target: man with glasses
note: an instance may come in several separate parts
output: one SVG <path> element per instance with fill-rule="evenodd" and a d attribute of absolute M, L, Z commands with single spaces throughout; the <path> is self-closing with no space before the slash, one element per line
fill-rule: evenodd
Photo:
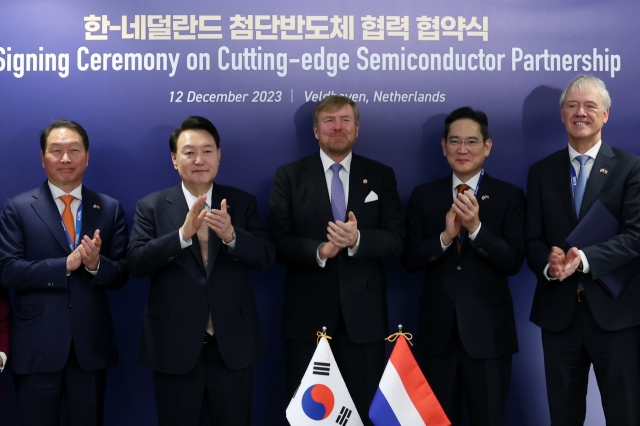
<path fill-rule="evenodd" d="M 602 128 L 609 118 L 610 96 L 602 80 L 590 75 L 579 75 L 568 84 L 560 98 L 560 114 L 568 134 L 568 146 L 531 166 L 528 180 L 527 201 L 526 250 L 528 265 L 538 278 L 530 320 L 541 327 L 551 424 L 565 426 L 582 425 L 585 419 L 587 386 L 590 367 L 593 365 L 601 396 L 607 425 L 640 425 L 639 328 L 640 282 L 634 278 L 626 280 L 624 289 L 617 295 L 609 293 L 605 282 L 600 282 L 640 255 L 640 160 L 637 156 L 609 146 L 602 141 Z M 605 213 L 598 214 L 596 224 L 580 234 L 592 233 L 605 224 L 605 218 L 610 214 L 619 233 L 602 242 L 577 247 L 563 244 L 593 208 Z"/>
<path fill-rule="evenodd" d="M 408 246 L 402 261 L 409 272 L 425 271 L 420 301 L 419 340 L 422 367 L 426 377 L 453 426 L 460 424 L 462 399 L 466 401 L 471 425 L 505 425 L 507 396 L 510 382 L 512 356 L 518 349 L 512 300 L 508 283 L 508 276 L 517 274 L 524 260 L 524 193 L 520 188 L 484 173 L 483 164 L 492 147 L 486 114 L 468 107 L 462 107 L 452 112 L 445 120 L 444 137 L 441 141 L 443 153 L 454 173 L 444 178 L 415 187 L 410 199 L 406 221 Z"/>

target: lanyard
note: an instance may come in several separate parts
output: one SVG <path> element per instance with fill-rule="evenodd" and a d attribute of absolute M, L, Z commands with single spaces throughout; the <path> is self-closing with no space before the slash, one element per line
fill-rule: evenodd
<path fill-rule="evenodd" d="M 65 235 L 71 251 L 72 251 L 78 246 L 80 238 L 80 234 L 82 225 L 82 199 L 77 211 L 76 217 L 75 230 L 75 240 L 73 244 L 72 243 L 68 232 L 61 215 L 61 220 Z"/>
<path fill-rule="evenodd" d="M 572 187 L 572 192 L 575 198 L 575 193 L 577 185 L 577 178 L 575 169 L 572 163 L 570 162 L 571 183 Z M 585 162 L 585 166 L 586 168 L 586 164 Z"/>
<path fill-rule="evenodd" d="M 484 175 L 484 170 L 482 167 L 480 174 L 474 193 L 474 197 L 477 197 L 478 192 L 480 185 L 481 182 Z M 463 232 L 461 232 L 458 236 L 461 246 L 463 242 L 465 237 Z"/>

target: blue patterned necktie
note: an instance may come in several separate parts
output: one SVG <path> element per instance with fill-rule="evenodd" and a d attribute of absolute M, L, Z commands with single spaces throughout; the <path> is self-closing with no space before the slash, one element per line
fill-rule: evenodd
<path fill-rule="evenodd" d="M 344 190 L 342 182 L 339 176 L 339 172 L 343 166 L 338 163 L 334 163 L 331 167 L 333 174 L 331 186 L 331 204 L 334 220 L 335 221 L 345 221 L 346 217 L 346 208 Z"/>
<path fill-rule="evenodd" d="M 574 196 L 574 201 L 576 212 L 576 216 L 579 217 L 580 215 L 580 210 L 584 195 L 588 178 L 586 168 L 585 166 L 590 157 L 586 155 L 580 155 L 575 158 L 580 164 L 580 170 L 578 175 L 577 180 Z"/>

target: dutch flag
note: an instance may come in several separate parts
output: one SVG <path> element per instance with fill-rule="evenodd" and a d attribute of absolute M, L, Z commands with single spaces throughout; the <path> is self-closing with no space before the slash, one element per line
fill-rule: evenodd
<path fill-rule="evenodd" d="M 450 426 L 451 424 L 414 358 L 404 336 L 399 336 L 382 377 L 380 383 L 369 410 L 369 416 L 375 426 Z"/>

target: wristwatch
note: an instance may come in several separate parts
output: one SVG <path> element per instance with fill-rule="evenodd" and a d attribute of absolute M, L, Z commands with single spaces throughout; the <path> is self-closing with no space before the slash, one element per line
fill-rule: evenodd
<path fill-rule="evenodd" d="M 224 240 L 222 241 L 226 244 L 229 244 L 235 240 L 236 238 L 236 234 L 235 229 L 232 234 L 232 239 L 229 241 L 224 241 Z"/>

